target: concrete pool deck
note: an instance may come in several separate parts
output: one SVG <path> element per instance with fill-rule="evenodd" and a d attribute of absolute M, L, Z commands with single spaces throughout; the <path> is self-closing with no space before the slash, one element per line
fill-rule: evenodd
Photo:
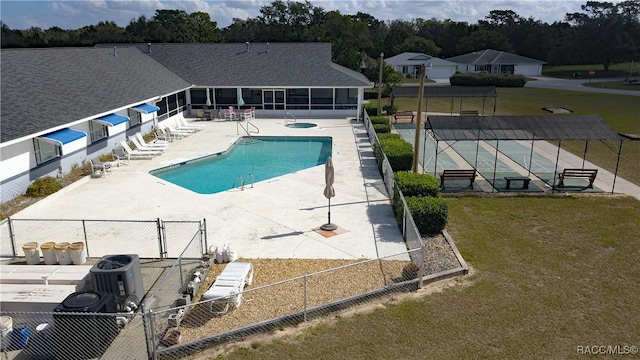
<path fill-rule="evenodd" d="M 244 190 L 236 189 L 209 195 L 198 194 L 148 174 L 151 170 L 197 157 L 226 150 L 245 132 L 238 125 L 246 126 L 246 122 L 200 122 L 206 129 L 172 143 L 164 154 L 148 160 L 134 160 L 102 178 L 87 177 L 71 185 L 12 216 L 16 219 L 95 219 L 118 220 L 206 220 L 208 245 L 213 247 L 229 244 L 240 258 L 310 258 L 343 259 L 375 258 L 406 252 L 406 246 L 394 218 L 388 195 L 378 171 L 369 140 L 362 122 L 344 118 L 303 120 L 319 125 L 309 129 L 284 127 L 284 119 L 257 119 L 250 122 L 259 128 L 259 136 L 331 136 L 333 140 L 333 159 L 335 170 L 335 197 L 331 199 L 331 222 L 339 226 L 336 235 L 327 237 L 314 230 L 327 222 L 328 201 L 324 196 L 324 164 L 290 174 L 255 183 L 253 187 L 245 186 Z"/>

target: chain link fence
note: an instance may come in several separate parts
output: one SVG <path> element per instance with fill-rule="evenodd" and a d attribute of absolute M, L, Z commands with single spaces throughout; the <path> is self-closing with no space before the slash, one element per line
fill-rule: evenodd
<path fill-rule="evenodd" d="M 140 253 L 141 266 L 155 274 L 142 306 L 126 313 L 115 313 L 99 303 L 83 312 L 56 311 L 49 313 L 2 311 L 0 321 L 2 336 L 1 350 L 12 358 L 39 359 L 177 359 L 247 337 L 293 326 L 359 305 L 382 301 L 399 294 L 416 290 L 425 283 L 442 278 L 467 273 L 467 267 L 447 233 L 443 242 L 425 241 L 417 229 L 400 191 L 394 191 L 393 172 L 385 158 L 379 165 L 389 193 L 399 195 L 404 208 L 400 226 L 409 251 L 384 258 L 365 260 L 268 284 L 262 284 L 259 279 L 232 296 L 203 300 L 203 295 L 216 279 L 218 269 L 226 264 L 215 264 L 207 253 L 206 222 L 180 221 L 37 220 L 9 219 L 0 223 L 1 247 L 3 256 L 16 257 L 19 249 L 27 242 L 86 242 L 88 256 L 95 257 L 116 253 Z M 377 138 L 365 113 L 365 124 L 371 141 L 377 143 Z M 445 251 L 448 257 L 444 262 L 439 261 Z M 260 276 L 261 268 L 255 268 L 257 280 Z M 46 295 L 46 288 L 34 289 Z M 226 311 L 221 311 L 226 305 L 230 305 Z"/>
<path fill-rule="evenodd" d="M 177 359 L 213 347 L 242 338 L 292 326 L 355 306 L 381 300 L 395 294 L 416 290 L 419 282 L 418 274 L 411 266 L 411 253 L 421 253 L 421 248 L 411 251 L 383 258 L 363 261 L 262 286 L 258 284 L 245 288 L 241 293 L 223 298 L 202 300 L 202 294 L 206 289 L 201 289 L 191 302 L 177 308 L 157 309 L 149 312 L 153 343 L 159 359 Z M 232 304 L 227 311 L 220 314 L 220 309 L 228 303 Z M 210 274 L 206 276 L 215 279 L 215 274 Z M 260 269 L 256 269 L 256 278 L 258 278 Z"/>
<path fill-rule="evenodd" d="M 206 232 L 200 229 L 206 227 L 205 221 L 164 221 L 160 219 L 152 220 L 101 220 L 35 219 L 16 219 L 10 218 L 0 223 L 1 247 L 2 257 L 14 258 L 25 255 L 20 252 L 25 244 L 34 242 L 40 245 L 47 243 L 83 243 L 87 256 L 97 258 L 115 253 L 122 254 L 136 253 L 141 258 L 176 258 L 183 252 L 192 239 L 194 227 L 198 229 L 202 235 L 202 241 L 199 249 L 192 249 L 190 255 L 194 257 L 200 257 L 206 247 Z"/>

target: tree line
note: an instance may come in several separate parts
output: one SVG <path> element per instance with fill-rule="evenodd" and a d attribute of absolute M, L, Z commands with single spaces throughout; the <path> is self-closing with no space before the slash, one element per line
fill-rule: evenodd
<path fill-rule="evenodd" d="M 581 12 L 567 13 L 564 20 L 549 24 L 531 17 L 525 18 L 510 10 L 493 10 L 475 24 L 445 20 L 416 18 L 410 21 L 400 20 L 382 21 L 367 13 L 348 15 L 314 6 L 309 1 L 301 2 L 276 0 L 260 9 L 260 16 L 244 19 L 234 18 L 229 26 L 220 29 L 206 12 L 188 13 L 182 10 L 157 10 L 151 19 L 142 16 L 132 19 L 124 29 L 111 20 L 69 31 L 55 26 L 45 30 L 35 27 L 23 30 L 13 30 L 2 23 L 1 36 L 1 48 L 35 47 L 92 46 L 99 43 L 206 43 L 231 42 L 331 42 L 333 62 L 359 71 L 364 63 L 370 71 L 377 71 L 376 60 L 382 52 L 386 58 L 405 52 L 417 52 L 440 58 L 445 58 L 482 49 L 505 51 L 544 61 L 551 65 L 570 64 L 602 64 L 606 72 L 611 64 L 636 59 L 640 56 L 640 0 L 630 0 L 618 3 L 590 1 L 581 6 Z M 371 73 L 369 78 L 376 78 L 377 74 Z"/>

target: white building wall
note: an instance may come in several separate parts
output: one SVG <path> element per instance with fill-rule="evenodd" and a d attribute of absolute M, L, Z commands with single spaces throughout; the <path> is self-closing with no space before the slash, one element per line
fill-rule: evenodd
<path fill-rule="evenodd" d="M 540 64 L 520 64 L 515 66 L 514 70 L 514 74 L 529 76 L 538 76 L 542 75 L 542 65 Z"/>

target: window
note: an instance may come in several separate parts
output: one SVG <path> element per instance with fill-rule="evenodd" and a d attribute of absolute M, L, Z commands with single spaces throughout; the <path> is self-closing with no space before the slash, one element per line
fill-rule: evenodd
<path fill-rule="evenodd" d="M 311 109 L 333 109 L 333 89 L 329 88 L 312 88 L 311 91 Z"/>
<path fill-rule="evenodd" d="M 357 109 L 357 100 L 358 90 L 355 88 L 339 88 L 335 90 L 335 97 L 336 109 Z"/>
<path fill-rule="evenodd" d="M 215 105 L 219 107 L 233 106 L 237 106 L 238 101 L 237 94 L 237 88 L 227 88 L 223 89 L 215 89 Z"/>
<path fill-rule="evenodd" d="M 36 138 L 34 141 L 34 145 L 36 162 L 38 165 L 43 163 L 47 161 L 60 156 L 61 155 L 60 146 L 44 141 L 40 139 Z"/>
<path fill-rule="evenodd" d="M 177 114 L 178 103 L 176 94 L 167 96 L 169 108 L 169 116 L 173 116 Z"/>
<path fill-rule="evenodd" d="M 132 109 L 128 109 L 129 122 L 128 127 L 129 128 L 133 127 L 141 123 L 142 123 L 142 117 L 140 112 Z"/>
<path fill-rule="evenodd" d="M 287 109 L 309 109 L 309 89 L 305 88 L 300 88 L 296 89 L 286 89 L 286 99 Z"/>
<path fill-rule="evenodd" d="M 95 142 L 102 139 L 107 137 L 107 127 L 95 121 L 91 121 L 89 122 L 90 132 L 90 136 L 91 142 Z"/>

